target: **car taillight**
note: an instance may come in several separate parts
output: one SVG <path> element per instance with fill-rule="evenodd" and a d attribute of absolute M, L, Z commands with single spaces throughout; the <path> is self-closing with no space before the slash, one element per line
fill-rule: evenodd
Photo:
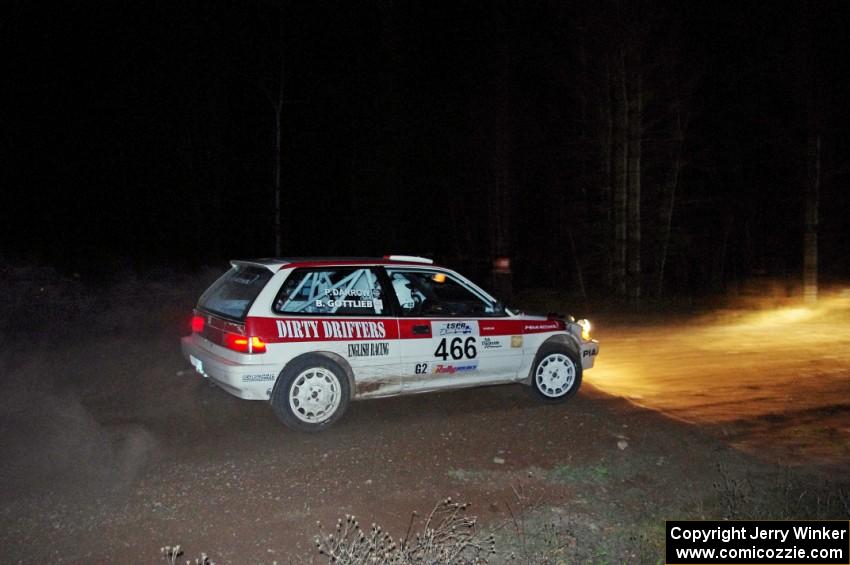
<path fill-rule="evenodd" d="M 266 352 L 266 343 L 259 337 L 255 336 L 251 337 L 228 333 L 225 336 L 225 346 L 230 349 L 239 352 L 257 354 Z"/>
<path fill-rule="evenodd" d="M 205 319 L 203 316 L 193 315 L 191 322 L 191 328 L 193 333 L 200 333 L 203 331 L 205 324 Z"/>

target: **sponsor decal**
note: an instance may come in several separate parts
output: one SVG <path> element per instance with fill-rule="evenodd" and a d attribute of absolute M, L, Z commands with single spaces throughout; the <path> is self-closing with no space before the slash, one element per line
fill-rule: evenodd
<path fill-rule="evenodd" d="M 531 324 L 527 324 L 524 326 L 524 330 L 528 331 L 551 330 L 555 330 L 559 329 L 560 325 L 557 321 L 552 321 L 548 322 L 544 322 Z"/>
<path fill-rule="evenodd" d="M 279 338 L 304 339 L 313 339 L 317 340 L 328 339 L 384 339 L 387 335 L 385 326 L 383 321 L 374 322 L 370 321 L 347 321 L 291 320 L 274 320 Z"/>
<path fill-rule="evenodd" d="M 448 322 L 439 324 L 440 329 L 438 334 L 439 336 L 458 335 L 468 335 L 474 333 L 474 329 L 471 323 L 467 322 Z"/>
<path fill-rule="evenodd" d="M 502 348 L 502 344 L 499 340 L 488 337 L 484 337 L 480 342 L 480 345 L 485 349 L 497 349 Z"/>
<path fill-rule="evenodd" d="M 582 357 L 596 356 L 598 352 L 599 351 L 595 348 L 591 348 L 593 349 L 587 349 L 583 351 L 582 352 Z"/>
<path fill-rule="evenodd" d="M 289 337 L 293 338 L 319 338 L 319 322 L 308 320 L 276 320 L 276 325 L 279 338 L 285 338 Z"/>
<path fill-rule="evenodd" d="M 319 299 L 315 301 L 315 306 L 319 308 L 373 308 L 374 304 L 372 300 L 353 300 L 343 299 L 337 300 L 329 299 L 325 301 Z"/>
<path fill-rule="evenodd" d="M 511 347 L 514 348 L 519 348 L 523 346 L 523 336 L 521 335 L 515 335 L 511 336 Z"/>
<path fill-rule="evenodd" d="M 362 357 L 385 356 L 389 354 L 389 342 L 366 342 L 364 343 L 348 344 L 348 357 Z"/>
<path fill-rule="evenodd" d="M 333 289 L 325 289 L 325 296 L 342 297 L 340 298 L 349 297 L 366 297 L 370 298 L 374 295 L 371 289 L 351 289 L 347 290 L 335 288 Z"/>
<path fill-rule="evenodd" d="M 257 374 L 243 375 L 242 380 L 244 382 L 266 382 L 275 381 L 277 378 L 277 374 L 273 373 L 265 373 L 261 374 Z"/>
<path fill-rule="evenodd" d="M 433 369 L 433 374 L 454 374 L 458 372 L 468 372 L 477 370 L 478 366 L 478 361 L 474 361 L 463 364 L 436 364 Z"/>
<path fill-rule="evenodd" d="M 316 299 L 315 306 L 319 308 L 374 308 L 374 302 L 372 299 L 374 295 L 372 290 L 368 289 L 350 289 L 348 290 L 335 288 L 325 290 L 325 299 Z"/>

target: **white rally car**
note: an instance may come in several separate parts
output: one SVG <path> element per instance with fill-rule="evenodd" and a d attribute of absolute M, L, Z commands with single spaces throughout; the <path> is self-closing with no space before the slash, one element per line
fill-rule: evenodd
<path fill-rule="evenodd" d="M 525 383 L 542 402 L 562 402 L 579 389 L 583 370 L 591 368 L 598 353 L 598 343 L 590 337 L 590 322 L 514 313 L 476 285 L 451 270 L 433 265 L 429 259 L 406 256 L 389 256 L 382 259 L 269 259 L 238 261 L 201 296 L 192 319 L 192 334 L 182 339 L 183 354 L 196 370 L 236 397 L 270 401 L 277 416 L 289 427 L 304 431 L 320 431 L 340 418 L 351 400 L 505 383 Z"/>

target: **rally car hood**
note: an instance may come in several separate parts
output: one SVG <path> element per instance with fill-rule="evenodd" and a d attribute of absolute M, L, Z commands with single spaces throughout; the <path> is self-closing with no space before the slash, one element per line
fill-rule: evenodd
<path fill-rule="evenodd" d="M 508 312 L 514 317 L 521 320 L 537 321 L 550 320 L 557 320 L 574 321 L 573 317 L 568 315 L 566 316 L 554 313 L 548 314 L 530 313 L 519 310 L 512 307 L 507 307 Z"/>

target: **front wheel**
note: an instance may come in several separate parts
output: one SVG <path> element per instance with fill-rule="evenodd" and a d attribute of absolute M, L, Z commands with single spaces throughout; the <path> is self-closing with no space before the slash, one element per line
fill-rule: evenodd
<path fill-rule="evenodd" d="M 287 365 L 279 377 L 272 393 L 271 402 L 274 412 L 281 421 L 289 427 L 299 431 L 314 432 L 323 430 L 338 420 L 346 410 L 349 400 L 350 393 L 348 381 L 342 369 L 330 359 L 315 355 L 311 355 Z"/>
<path fill-rule="evenodd" d="M 538 399 L 548 403 L 556 403 L 564 401 L 575 394 L 580 387 L 582 376 L 582 367 L 575 353 L 565 346 L 556 344 L 542 346 L 536 357 L 531 376 L 531 392 Z"/>

